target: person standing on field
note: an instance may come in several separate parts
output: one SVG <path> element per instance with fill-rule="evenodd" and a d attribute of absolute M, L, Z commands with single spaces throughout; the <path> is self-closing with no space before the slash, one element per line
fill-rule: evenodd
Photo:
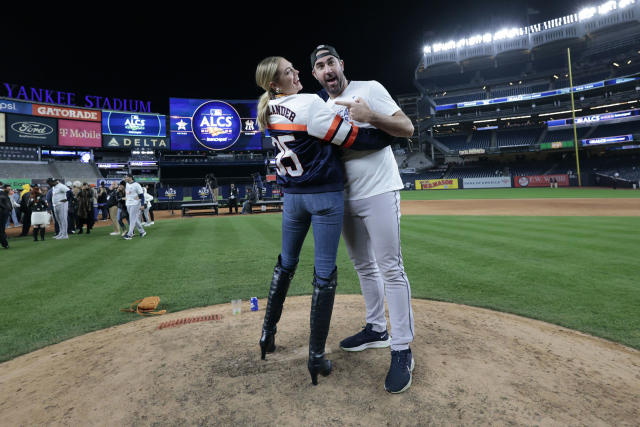
<path fill-rule="evenodd" d="M 410 347 L 414 337 L 414 324 L 410 284 L 404 270 L 400 239 L 400 192 L 403 185 L 391 147 L 387 146 L 380 149 L 365 151 L 346 150 L 341 154 L 346 176 L 343 235 L 350 257 L 358 274 L 366 308 L 366 325 L 363 331 L 345 339 L 339 344 L 344 351 L 360 351 L 370 348 L 382 348 L 391 346 L 391 362 L 384 386 L 390 393 L 399 393 L 409 389 L 415 364 Z M 401 110 L 383 86 L 376 81 L 348 81 L 344 74 L 344 63 L 333 46 L 319 45 L 311 54 L 312 74 L 324 89 L 318 94 L 346 121 L 363 128 L 376 128 L 396 137 L 411 137 L 414 131 L 411 121 Z M 385 295 L 388 306 L 392 335 L 389 339 L 385 314 Z"/>
<path fill-rule="evenodd" d="M 132 174 L 127 174 L 125 179 L 126 183 L 125 191 L 126 193 L 126 205 L 129 217 L 129 230 L 128 234 L 124 236 L 124 240 L 131 240 L 135 229 L 137 227 L 141 237 L 145 237 L 147 233 L 145 231 L 141 223 L 141 216 L 142 212 L 145 208 L 144 192 L 140 184 L 134 181 Z"/>
<path fill-rule="evenodd" d="M 52 202 L 54 209 L 56 218 L 58 219 L 59 225 L 59 233 L 53 238 L 59 240 L 64 239 L 68 239 L 68 208 L 67 193 L 70 189 L 65 185 L 52 178 L 47 179 L 47 183 L 50 187 L 52 192 Z"/>

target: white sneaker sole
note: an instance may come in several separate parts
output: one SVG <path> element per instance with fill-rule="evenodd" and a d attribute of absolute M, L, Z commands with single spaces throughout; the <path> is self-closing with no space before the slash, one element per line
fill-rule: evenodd
<path fill-rule="evenodd" d="M 384 341 L 376 341 L 368 343 L 363 344 L 359 346 L 350 348 L 340 347 L 343 350 L 349 352 L 356 352 L 363 351 L 370 348 L 386 348 L 390 347 L 391 343 L 391 339 L 389 336 L 388 339 Z"/>
<path fill-rule="evenodd" d="M 410 388 L 412 381 L 412 374 L 411 374 L 414 369 L 415 365 L 415 360 L 412 356 L 412 362 L 410 368 L 410 377 L 408 382 L 405 386 L 405 387 L 398 391 L 391 391 L 387 390 L 385 385 L 385 391 L 389 392 L 393 394 L 398 394 L 403 392 Z"/>

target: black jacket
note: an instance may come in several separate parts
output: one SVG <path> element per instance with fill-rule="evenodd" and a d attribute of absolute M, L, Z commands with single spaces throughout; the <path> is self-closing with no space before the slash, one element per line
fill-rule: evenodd
<path fill-rule="evenodd" d="M 6 191 L 2 190 L 0 190 L 0 212 L 5 213 L 9 213 L 13 208 L 13 206 Z"/>
<path fill-rule="evenodd" d="M 41 194 L 38 194 L 34 199 L 33 196 L 30 200 L 30 208 L 32 212 L 46 212 L 48 208 L 46 200 L 46 196 Z"/>
<path fill-rule="evenodd" d="M 117 205 L 118 203 L 117 189 L 109 190 L 106 201 L 106 205 L 109 209 L 110 208 Z"/>

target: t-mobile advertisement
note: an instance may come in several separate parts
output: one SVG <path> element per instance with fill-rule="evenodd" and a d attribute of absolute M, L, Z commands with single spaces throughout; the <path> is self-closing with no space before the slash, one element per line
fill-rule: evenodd
<path fill-rule="evenodd" d="M 58 130 L 59 134 L 58 143 L 61 146 L 88 147 L 100 148 L 102 145 L 101 123 L 64 120 L 58 120 Z"/>

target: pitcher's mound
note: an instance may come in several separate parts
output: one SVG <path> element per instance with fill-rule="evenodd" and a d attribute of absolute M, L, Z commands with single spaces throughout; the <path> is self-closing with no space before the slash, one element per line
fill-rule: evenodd
<path fill-rule="evenodd" d="M 339 350 L 339 340 L 358 331 L 365 319 L 362 296 L 337 296 L 327 350 L 334 365 L 334 371 L 329 377 L 319 377 L 319 386 L 312 386 L 306 367 L 310 297 L 288 297 L 276 337 L 277 351 L 261 361 L 258 343 L 266 300 L 260 300 L 261 311 L 251 313 L 246 302 L 240 315 L 233 316 L 230 304 L 190 310 L 153 318 L 147 318 L 80 337 L 31 353 L 0 365 L 0 410 L 3 425 L 87 424 L 112 425 L 184 424 L 349 425 L 484 424 L 635 425 L 640 417 L 640 352 L 549 324 L 486 310 L 424 300 L 413 300 L 416 336 L 412 348 L 416 362 L 411 389 L 396 396 L 385 392 L 383 386 L 390 359 L 389 348 L 350 353 Z M 160 329 L 159 325 L 175 320 L 221 313 L 222 319 L 174 325 Z"/>

